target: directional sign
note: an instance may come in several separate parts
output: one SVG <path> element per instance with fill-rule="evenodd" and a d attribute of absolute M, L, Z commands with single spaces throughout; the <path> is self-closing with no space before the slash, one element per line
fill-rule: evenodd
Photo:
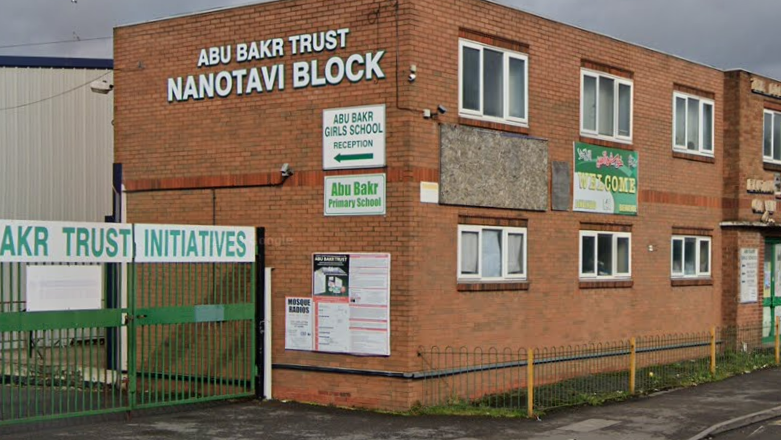
<path fill-rule="evenodd" d="M 323 170 L 385 167 L 385 149 L 386 127 L 385 104 L 345 108 L 327 109 L 323 111 Z"/>
<path fill-rule="evenodd" d="M 374 158 L 374 153 L 362 154 L 340 154 L 342 153 L 336 155 L 335 160 L 340 163 L 344 161 L 361 161 L 370 160 Z"/>

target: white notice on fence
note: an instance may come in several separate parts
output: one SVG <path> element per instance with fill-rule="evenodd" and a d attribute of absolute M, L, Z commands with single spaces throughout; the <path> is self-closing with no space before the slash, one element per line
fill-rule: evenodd
<path fill-rule="evenodd" d="M 740 299 L 742 303 L 755 302 L 758 300 L 758 249 L 752 248 L 740 248 L 740 260 L 739 264 L 740 276 Z"/>
<path fill-rule="evenodd" d="M 313 348 L 313 302 L 312 298 L 296 298 L 288 297 L 286 300 L 286 324 L 285 349 L 292 350 L 302 350 L 311 351 Z"/>
<path fill-rule="evenodd" d="M 26 268 L 27 312 L 75 310 L 96 310 L 102 308 L 103 291 L 102 274 L 102 266 L 98 265 L 72 266 L 50 265 L 40 266 L 31 265 Z"/>

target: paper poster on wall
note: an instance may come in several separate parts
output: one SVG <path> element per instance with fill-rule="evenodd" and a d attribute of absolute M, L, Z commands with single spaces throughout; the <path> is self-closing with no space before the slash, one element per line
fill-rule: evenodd
<path fill-rule="evenodd" d="M 285 349 L 290 350 L 301 350 L 310 351 L 314 348 L 313 341 L 313 302 L 312 298 L 303 298 L 287 297 L 286 302 Z"/>
<path fill-rule="evenodd" d="M 315 351 L 385 356 L 390 355 L 390 254 L 334 254 L 313 254 L 313 292 L 316 310 L 315 319 Z"/>
<path fill-rule="evenodd" d="M 350 334 L 350 310 L 349 303 L 336 298 L 321 298 L 316 301 L 317 312 L 316 317 L 317 324 L 316 329 L 317 338 L 315 350 L 318 351 L 338 353 L 351 353 Z"/>
<path fill-rule="evenodd" d="M 349 297 L 349 255 L 316 254 L 313 259 L 313 295 L 318 296 Z"/>
<path fill-rule="evenodd" d="M 742 303 L 755 302 L 758 300 L 758 279 L 759 253 L 758 249 L 752 248 L 740 248 L 740 255 L 739 269 L 740 273 L 740 300 Z"/>

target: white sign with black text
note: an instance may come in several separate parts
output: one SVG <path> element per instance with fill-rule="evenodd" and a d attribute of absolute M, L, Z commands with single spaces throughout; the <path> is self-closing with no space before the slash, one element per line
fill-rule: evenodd
<path fill-rule="evenodd" d="M 287 297 L 286 301 L 285 350 L 300 350 L 311 351 L 313 348 L 313 302 L 312 298 L 301 298 Z"/>

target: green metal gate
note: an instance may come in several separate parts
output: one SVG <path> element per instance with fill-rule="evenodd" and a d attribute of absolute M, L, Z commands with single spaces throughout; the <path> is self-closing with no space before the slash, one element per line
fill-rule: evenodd
<path fill-rule="evenodd" d="M 27 263 L 0 263 L 0 425 L 26 421 L 39 421 L 67 417 L 74 414 L 87 415 L 128 410 L 127 387 L 122 384 L 123 372 L 109 367 L 110 363 L 116 365 L 123 347 L 117 344 L 107 344 L 107 340 L 118 334 L 122 319 L 122 310 L 102 308 L 101 310 L 28 312 L 25 284 Z"/>
<path fill-rule="evenodd" d="M 129 320 L 131 364 L 137 372 L 129 377 L 130 396 L 137 408 L 249 396 L 254 395 L 255 347 L 255 265 L 237 263 L 213 264 L 183 264 L 154 263 L 135 265 L 131 268 L 135 294 L 131 309 L 135 311 Z"/>
<path fill-rule="evenodd" d="M 131 411 L 135 409 L 255 396 L 259 369 L 256 365 L 258 328 L 256 300 L 263 287 L 258 281 L 257 261 L 262 262 L 262 248 L 249 256 L 251 261 L 118 263 L 52 263 L 3 261 L 0 251 L 0 426 L 24 422 L 46 421 L 61 418 Z M 27 274 L 31 267 L 44 265 L 36 270 L 54 270 L 73 267 L 92 267 L 102 273 L 102 303 L 93 310 L 29 311 Z"/>

